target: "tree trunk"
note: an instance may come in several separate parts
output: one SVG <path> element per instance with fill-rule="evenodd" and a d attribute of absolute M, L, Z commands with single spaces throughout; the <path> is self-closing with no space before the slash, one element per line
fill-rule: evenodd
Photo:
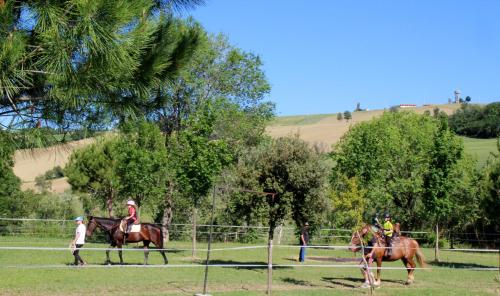
<path fill-rule="evenodd" d="M 114 195 L 114 191 L 115 190 L 111 189 L 108 195 L 108 197 L 106 201 L 106 204 L 108 212 L 108 216 L 109 218 L 113 218 L 113 205 Z"/>
<path fill-rule="evenodd" d="M 196 226 L 197 220 L 197 208 L 195 207 L 193 207 L 192 216 L 193 229 L 192 230 L 192 257 L 195 258 L 196 258 L 196 232 L 197 224 Z"/>
<path fill-rule="evenodd" d="M 169 231 L 170 227 L 173 217 L 173 210 L 172 212 L 173 204 L 173 186 L 174 185 L 170 184 L 168 190 L 165 195 L 164 202 L 164 208 L 162 220 L 162 230 L 164 237 L 163 239 L 165 244 L 169 242 L 170 235 Z"/>
<path fill-rule="evenodd" d="M 435 248 L 435 260 L 436 262 L 440 262 L 439 257 L 439 227 L 437 222 L 436 225 L 436 231 Z"/>

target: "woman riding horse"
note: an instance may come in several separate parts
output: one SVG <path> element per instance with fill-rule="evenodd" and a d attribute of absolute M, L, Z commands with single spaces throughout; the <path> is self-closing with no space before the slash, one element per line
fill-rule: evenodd
<path fill-rule="evenodd" d="M 163 234 L 161 228 L 155 224 L 145 223 L 141 223 L 140 232 L 136 232 L 128 233 L 126 238 L 127 242 L 143 242 L 145 255 L 144 264 L 147 264 L 149 252 L 149 245 L 151 242 L 157 247 L 163 258 L 165 264 L 168 264 L 168 260 L 165 254 L 165 250 L 163 248 Z M 87 236 L 91 236 L 95 228 L 98 227 L 107 233 L 111 242 L 111 247 L 117 247 L 120 260 L 120 264 L 123 264 L 122 251 L 122 246 L 124 242 L 125 234 L 124 232 L 120 230 L 121 219 L 117 219 L 94 217 L 90 216 L 87 228 Z M 107 261 L 105 262 L 110 265 L 111 261 L 109 255 L 110 250 L 106 250 Z"/>
<path fill-rule="evenodd" d="M 377 227 L 367 224 L 361 230 L 354 232 L 351 238 L 351 244 L 349 248 L 352 252 L 360 251 L 362 242 L 367 236 L 373 236 L 372 242 L 373 246 L 364 255 L 369 264 L 375 259 L 377 263 L 377 275 L 375 281 L 376 286 L 380 285 L 380 276 L 382 261 L 387 261 L 391 262 L 401 259 L 406 267 L 407 268 L 408 276 L 406 284 L 411 284 L 414 280 L 414 270 L 416 266 L 414 259 L 415 255 L 420 266 L 425 267 L 426 266 L 424 257 L 420 249 L 417 241 L 404 236 L 400 236 L 394 239 L 392 243 L 392 253 L 386 256 L 385 250 L 387 245 L 384 237 Z M 362 271 L 366 279 L 368 275 L 366 270 Z"/>

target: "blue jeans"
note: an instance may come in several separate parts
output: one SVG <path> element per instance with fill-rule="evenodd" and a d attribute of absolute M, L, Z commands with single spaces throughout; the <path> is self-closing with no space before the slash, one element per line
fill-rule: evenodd
<path fill-rule="evenodd" d="M 299 256 L 299 260 L 300 262 L 304 262 L 306 254 L 306 247 L 302 245 L 301 246 Z"/>

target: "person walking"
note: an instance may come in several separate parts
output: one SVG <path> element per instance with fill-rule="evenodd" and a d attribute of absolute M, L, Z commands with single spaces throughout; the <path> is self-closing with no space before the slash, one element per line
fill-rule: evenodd
<path fill-rule="evenodd" d="M 309 226 L 308 222 L 305 222 L 305 223 L 301 230 L 300 237 L 300 245 L 299 262 L 304 262 L 305 260 L 306 252 L 306 248 L 309 242 L 309 236 L 308 232 Z"/>
<path fill-rule="evenodd" d="M 74 256 L 74 265 L 85 265 L 85 263 L 82 259 L 79 254 L 79 249 L 82 248 L 85 243 L 86 227 L 83 223 L 83 217 L 79 216 L 80 217 L 76 217 L 74 221 L 77 225 L 77 227 L 75 231 L 75 237 L 73 241 L 71 242 L 71 246 L 72 252 Z"/>

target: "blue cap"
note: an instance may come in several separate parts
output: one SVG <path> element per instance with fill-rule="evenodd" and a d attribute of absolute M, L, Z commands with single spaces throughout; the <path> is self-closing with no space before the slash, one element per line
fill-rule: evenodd
<path fill-rule="evenodd" d="M 84 220 L 82 216 L 79 216 L 75 218 L 74 221 L 83 221 Z"/>

